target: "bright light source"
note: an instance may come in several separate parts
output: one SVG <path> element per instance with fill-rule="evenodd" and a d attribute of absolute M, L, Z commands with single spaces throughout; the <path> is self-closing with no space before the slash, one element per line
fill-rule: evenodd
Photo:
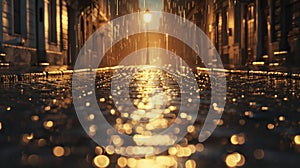
<path fill-rule="evenodd" d="M 266 63 L 264 62 L 253 62 L 252 65 L 264 65 Z"/>
<path fill-rule="evenodd" d="M 144 21 L 147 23 L 151 22 L 152 16 L 152 14 L 150 13 L 148 9 L 147 9 L 144 15 Z"/>

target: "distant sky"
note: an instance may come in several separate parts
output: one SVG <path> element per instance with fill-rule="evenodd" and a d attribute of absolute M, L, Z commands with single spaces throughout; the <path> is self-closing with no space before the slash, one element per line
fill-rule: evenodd
<path fill-rule="evenodd" d="M 161 11 L 162 9 L 162 0 L 139 0 L 139 5 L 141 10 L 145 10 L 148 8 L 149 10 L 156 11 Z M 144 7 L 144 3 L 145 1 L 145 5 L 146 9 Z"/>

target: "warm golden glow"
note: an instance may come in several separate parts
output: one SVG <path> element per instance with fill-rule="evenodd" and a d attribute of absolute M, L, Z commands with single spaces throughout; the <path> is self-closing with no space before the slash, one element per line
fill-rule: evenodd
<path fill-rule="evenodd" d="M 195 131 L 195 127 L 192 125 L 190 125 L 190 127 L 189 125 L 187 129 L 188 133 L 193 133 Z"/>
<path fill-rule="evenodd" d="M 118 166 L 122 167 L 126 167 L 127 163 L 127 159 L 123 157 L 120 157 L 117 162 Z"/>
<path fill-rule="evenodd" d="M 201 152 L 204 151 L 204 145 L 200 143 L 196 145 L 196 148 L 197 152 Z"/>
<path fill-rule="evenodd" d="M 114 154 L 115 151 L 114 146 L 110 145 L 106 147 L 105 150 L 109 155 L 110 155 Z"/>
<path fill-rule="evenodd" d="M 197 166 L 195 161 L 193 160 L 188 160 L 187 162 L 186 160 L 185 167 L 188 168 L 196 168 L 196 166 Z"/>
<path fill-rule="evenodd" d="M 95 154 L 99 155 L 103 154 L 103 149 L 99 146 L 98 145 L 95 149 Z"/>
<path fill-rule="evenodd" d="M 49 129 L 53 127 L 54 125 L 53 121 L 45 121 L 44 123 L 44 127 L 47 129 Z"/>
<path fill-rule="evenodd" d="M 261 111 L 268 111 L 269 109 L 269 107 L 265 106 L 264 105 L 261 109 L 263 110 Z"/>
<path fill-rule="evenodd" d="M 226 156 L 225 162 L 228 167 L 240 167 L 244 165 L 246 161 L 244 156 L 243 155 L 236 152 L 237 153 L 233 153 Z"/>
<path fill-rule="evenodd" d="M 65 152 L 64 148 L 60 146 L 57 146 L 53 148 L 53 152 L 52 150 L 54 156 L 58 157 L 62 157 L 63 156 Z"/>
<path fill-rule="evenodd" d="M 222 126 L 224 123 L 225 122 L 221 119 L 220 118 L 217 122 L 218 127 L 219 126 Z"/>
<path fill-rule="evenodd" d="M 90 121 L 94 120 L 95 116 L 94 114 L 90 114 L 88 118 L 89 122 Z"/>
<path fill-rule="evenodd" d="M 46 111 L 50 111 L 51 109 L 51 107 L 49 106 L 47 106 L 43 109 Z"/>
<path fill-rule="evenodd" d="M 264 65 L 266 63 L 264 62 L 253 62 L 252 65 Z"/>
<path fill-rule="evenodd" d="M 275 127 L 275 125 L 273 124 L 268 124 L 267 127 L 269 130 L 273 130 Z"/>
<path fill-rule="evenodd" d="M 246 111 L 244 114 L 246 117 L 253 118 L 254 115 L 252 111 Z"/>
<path fill-rule="evenodd" d="M 152 14 L 148 11 L 146 11 L 144 15 L 144 20 L 146 23 L 150 23 L 152 19 Z"/>
<path fill-rule="evenodd" d="M 243 134 L 237 134 L 239 135 L 235 134 L 233 135 L 232 135 L 230 140 L 233 145 L 243 145 L 245 142 L 245 135 Z"/>
<path fill-rule="evenodd" d="M 105 102 L 105 98 L 100 98 L 99 101 L 100 103 L 104 103 Z"/>
<path fill-rule="evenodd" d="M 111 109 L 110 112 L 111 115 L 115 115 L 116 113 L 115 109 Z"/>
<path fill-rule="evenodd" d="M 294 138 L 294 141 L 296 145 L 300 145 L 300 135 L 296 135 Z"/>
<path fill-rule="evenodd" d="M 93 159 L 93 161 L 94 165 L 99 168 L 103 168 L 107 167 L 110 163 L 110 161 L 108 157 L 104 155 L 99 155 L 97 156 Z"/>
<path fill-rule="evenodd" d="M 280 116 L 279 115 L 278 120 L 282 122 L 285 121 L 285 117 L 284 116 Z"/>
<path fill-rule="evenodd" d="M 30 134 L 24 134 L 22 138 L 22 141 L 27 144 L 28 143 L 34 138 L 34 134 L 32 133 Z"/>
<path fill-rule="evenodd" d="M 31 120 L 34 121 L 38 121 L 39 120 L 39 116 L 35 115 L 31 117 Z"/>
<path fill-rule="evenodd" d="M 34 134 L 32 133 L 30 134 L 28 134 L 26 138 L 29 140 L 32 140 L 34 138 Z"/>
<path fill-rule="evenodd" d="M 127 165 L 131 168 L 136 167 L 137 162 L 136 159 L 132 158 L 129 158 L 127 161 Z"/>
<path fill-rule="evenodd" d="M 171 149 L 170 147 L 168 151 L 169 155 L 173 155 L 173 156 L 177 154 L 177 151 L 176 147 L 171 147 Z"/>

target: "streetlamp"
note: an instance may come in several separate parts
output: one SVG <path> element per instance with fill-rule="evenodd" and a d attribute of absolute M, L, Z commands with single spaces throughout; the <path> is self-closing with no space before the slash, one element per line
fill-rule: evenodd
<path fill-rule="evenodd" d="M 148 31 L 148 23 L 150 23 L 152 18 L 152 16 L 149 10 L 150 9 L 146 9 L 145 13 L 144 14 L 144 21 L 146 24 L 146 38 L 147 44 L 146 63 L 147 65 L 150 64 L 149 55 L 149 48 L 148 50 L 149 46 L 149 42 Z"/>

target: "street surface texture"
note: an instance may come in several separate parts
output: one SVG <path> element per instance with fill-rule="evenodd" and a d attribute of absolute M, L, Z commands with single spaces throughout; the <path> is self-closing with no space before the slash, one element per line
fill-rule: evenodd
<path fill-rule="evenodd" d="M 127 106 L 114 101 L 112 94 L 118 95 L 119 99 L 126 98 L 123 94 L 122 86 L 111 89 L 113 70 L 108 69 L 97 72 L 95 84 L 96 97 L 100 108 L 108 122 L 121 133 L 135 137 L 136 146 L 123 146 L 124 142 L 119 136 L 113 135 L 108 140 L 112 144 L 104 148 L 99 146 L 90 138 L 97 134 L 110 134 L 110 130 L 97 130 L 96 126 L 91 125 L 88 134 L 84 131 L 78 119 L 72 102 L 71 75 L 58 76 L 54 77 L 30 79 L 18 82 L 0 84 L 0 167 L 116 167 L 185 167 L 189 168 L 198 167 L 238 167 L 293 168 L 300 164 L 299 156 L 300 150 L 300 105 L 299 101 L 300 93 L 300 80 L 282 77 L 273 77 L 260 75 L 232 74 L 227 74 L 227 97 L 226 104 L 222 118 L 217 122 L 218 126 L 209 139 L 201 144 L 197 141 L 210 105 L 211 93 L 209 76 L 203 71 L 199 72 L 195 75 L 198 82 L 198 95 L 189 95 L 193 98 L 200 98 L 200 105 L 196 122 L 186 127 L 188 134 L 177 144 L 170 146 L 174 141 L 174 137 L 165 135 L 159 136 L 156 142 L 140 142 L 137 137 L 155 135 L 173 124 L 175 118 L 179 117 L 182 123 L 189 123 L 193 118 L 180 110 L 189 110 L 188 106 L 180 108 L 181 95 L 185 94 L 171 75 L 166 72 L 157 69 L 138 71 L 129 85 L 129 101 L 136 108 L 135 112 L 126 110 Z M 160 146 L 169 146 L 166 151 L 162 151 L 159 155 L 139 158 L 143 152 L 150 155 Z M 135 71 L 129 67 L 119 76 L 114 76 L 115 80 L 122 84 L 122 75 L 126 77 L 126 72 Z M 88 90 L 83 88 L 82 97 L 90 94 Z M 98 114 L 91 114 L 86 120 L 93 120 Z M 174 128 L 174 134 L 179 133 L 181 128 Z M 86 102 L 87 109 L 90 102 Z M 189 83 L 183 81 L 183 85 Z"/>

